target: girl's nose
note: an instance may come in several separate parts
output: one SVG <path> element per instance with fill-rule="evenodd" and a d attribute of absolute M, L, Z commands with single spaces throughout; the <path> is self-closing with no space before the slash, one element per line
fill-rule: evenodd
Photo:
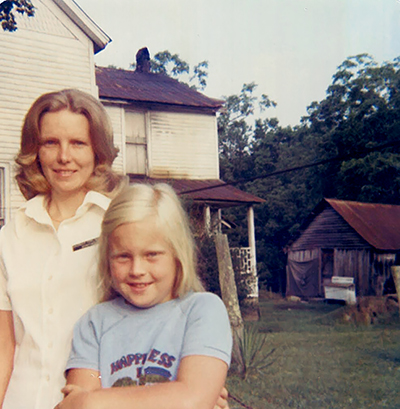
<path fill-rule="evenodd" d="M 140 257 L 135 257 L 132 263 L 130 271 L 130 275 L 133 276 L 143 276 L 145 273 L 144 264 L 143 260 L 140 259 Z"/>

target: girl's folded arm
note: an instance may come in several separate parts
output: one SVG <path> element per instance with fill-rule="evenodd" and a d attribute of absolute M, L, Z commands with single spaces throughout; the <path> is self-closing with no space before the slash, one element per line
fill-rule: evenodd
<path fill-rule="evenodd" d="M 80 387 L 88 391 L 92 391 L 101 388 L 101 381 L 100 372 L 95 370 L 79 368 L 74 368 L 67 371 L 67 385 L 75 385 Z"/>
<path fill-rule="evenodd" d="M 213 409 L 225 381 L 228 367 L 226 363 L 217 358 L 205 356 L 195 355 L 186 357 L 181 360 L 176 381 L 168 382 L 145 386 L 98 389 L 89 392 L 81 389 L 74 390 L 58 405 L 58 409 L 112 409 L 116 407 L 120 409 L 169 409 Z"/>

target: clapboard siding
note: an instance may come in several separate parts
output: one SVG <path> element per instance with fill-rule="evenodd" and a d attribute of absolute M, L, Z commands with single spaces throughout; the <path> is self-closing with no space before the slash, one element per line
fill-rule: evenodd
<path fill-rule="evenodd" d="M 328 207 L 317 215 L 300 237 L 291 245 L 292 250 L 308 249 L 313 248 L 370 248 L 371 246 L 331 207 Z"/>
<path fill-rule="evenodd" d="M 114 140 L 114 144 L 119 150 L 118 156 L 115 160 L 113 164 L 113 169 L 117 172 L 125 174 L 124 162 L 125 154 L 125 144 L 124 109 L 120 106 L 110 105 L 104 104 L 106 110 L 110 118 L 113 128 Z"/>
<path fill-rule="evenodd" d="M 154 177 L 188 178 L 197 179 L 214 179 L 219 177 L 219 171 L 217 145 L 216 119 L 214 115 L 162 112 L 156 112 L 150 111 L 149 163 L 149 176 Z"/>
<path fill-rule="evenodd" d="M 10 204 L 11 213 L 22 204 L 24 200 L 14 180 L 14 159 L 19 149 L 21 125 L 28 108 L 37 97 L 46 92 L 67 88 L 77 88 L 91 93 L 97 97 L 97 88 L 95 82 L 93 54 L 94 50 L 92 40 L 51 0 L 35 0 L 35 14 L 33 18 L 17 15 L 18 30 L 11 33 L 0 30 L 0 157 L 0 164 L 7 165 L 6 202 Z"/>

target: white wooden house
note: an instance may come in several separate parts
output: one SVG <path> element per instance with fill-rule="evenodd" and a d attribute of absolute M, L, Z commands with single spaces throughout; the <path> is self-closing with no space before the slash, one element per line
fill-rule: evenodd
<path fill-rule="evenodd" d="M 21 204 L 24 200 L 14 180 L 14 160 L 19 148 L 21 126 L 26 112 L 34 100 L 43 93 L 66 88 L 77 88 L 98 96 L 94 67 L 94 54 L 106 46 L 111 39 L 71 0 L 33 0 L 35 11 L 35 17 L 22 16 L 15 12 L 18 30 L 14 32 L 5 32 L 0 28 L 0 190 L 1 205 L 0 226 L 4 223 Z"/>

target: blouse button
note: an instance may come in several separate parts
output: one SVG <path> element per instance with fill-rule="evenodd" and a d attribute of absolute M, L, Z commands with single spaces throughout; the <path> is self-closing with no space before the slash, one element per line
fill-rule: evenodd
<path fill-rule="evenodd" d="M 48 312 L 49 314 L 53 314 L 53 308 L 49 308 Z"/>

